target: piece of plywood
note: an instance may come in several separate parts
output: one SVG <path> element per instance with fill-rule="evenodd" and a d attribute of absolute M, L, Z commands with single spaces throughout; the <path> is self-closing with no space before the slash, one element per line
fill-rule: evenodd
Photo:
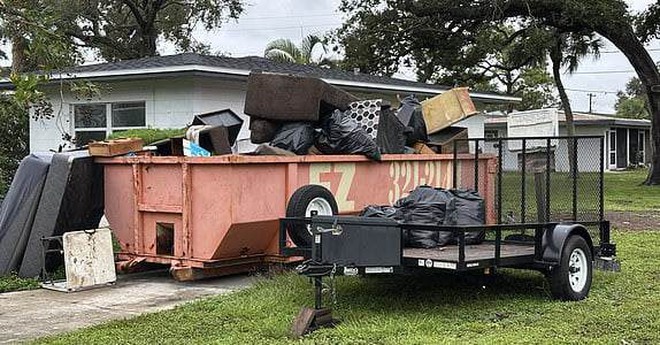
<path fill-rule="evenodd" d="M 414 148 L 416 153 L 421 154 L 434 154 L 437 153 L 430 148 L 430 147 L 423 143 L 419 142 L 412 147 Z"/>
<path fill-rule="evenodd" d="M 69 291 L 75 291 L 94 286 L 112 283 L 116 281 L 116 277 L 111 231 L 108 229 L 96 229 L 98 230 L 66 232 L 63 236 L 63 246 L 66 277 L 66 289 Z"/>
<path fill-rule="evenodd" d="M 469 95 L 468 88 L 455 88 L 425 101 L 421 102 L 423 115 L 426 125 L 427 133 L 432 134 L 440 131 L 450 126 L 459 121 L 478 113 L 474 104 Z"/>
<path fill-rule="evenodd" d="M 303 307 L 294 321 L 291 328 L 291 332 L 294 337 L 298 338 L 308 332 L 316 314 L 316 312 L 313 308 L 309 308 L 305 307 L 304 309 Z"/>

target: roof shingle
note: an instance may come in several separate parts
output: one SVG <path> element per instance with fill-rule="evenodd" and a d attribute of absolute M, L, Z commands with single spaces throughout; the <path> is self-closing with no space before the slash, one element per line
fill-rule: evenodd
<path fill-rule="evenodd" d="M 195 65 L 202 66 L 227 68 L 252 71 L 257 70 L 266 72 L 295 74 L 304 76 L 360 82 L 386 84 L 393 85 L 422 86 L 443 91 L 449 88 L 439 85 L 422 83 L 400 79 L 346 71 L 337 69 L 326 68 L 310 65 L 304 65 L 292 63 L 277 62 L 261 57 L 254 56 L 238 57 L 211 56 L 194 53 L 183 53 L 175 55 L 158 56 L 113 62 L 79 66 L 63 71 L 70 74 L 85 72 L 100 72 L 182 66 L 191 66 Z"/>

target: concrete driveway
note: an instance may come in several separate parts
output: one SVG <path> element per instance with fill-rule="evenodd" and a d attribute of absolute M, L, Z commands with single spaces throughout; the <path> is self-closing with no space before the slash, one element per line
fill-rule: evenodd
<path fill-rule="evenodd" d="M 166 271 L 161 271 L 120 276 L 116 285 L 92 290 L 70 293 L 59 292 L 44 289 L 0 294 L 0 344 L 20 342 L 48 335 L 52 335 L 117 319 L 127 318 L 141 314 L 172 308 L 180 304 L 204 297 L 228 293 L 251 286 L 258 278 L 245 275 L 239 275 L 195 282 L 175 282 Z"/>

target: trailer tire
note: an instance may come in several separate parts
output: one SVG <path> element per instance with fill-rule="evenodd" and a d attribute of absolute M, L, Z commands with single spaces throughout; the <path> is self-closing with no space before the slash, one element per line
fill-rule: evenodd
<path fill-rule="evenodd" d="M 334 215 L 338 214 L 338 208 L 336 200 L 330 191 L 324 187 L 319 185 L 306 185 L 296 190 L 289 200 L 286 211 L 286 217 L 310 217 L 312 211 L 317 211 L 319 215 Z M 287 229 L 288 234 L 297 247 L 310 247 L 312 244 L 312 235 L 308 225 L 297 224 L 291 224 Z"/>
<path fill-rule="evenodd" d="M 560 259 L 559 265 L 555 267 L 549 273 L 549 281 L 552 294 L 554 298 L 566 301 L 578 301 L 587 297 L 589 293 L 592 282 L 593 269 L 592 254 L 590 247 L 585 239 L 579 235 L 571 235 L 566 241 Z"/>

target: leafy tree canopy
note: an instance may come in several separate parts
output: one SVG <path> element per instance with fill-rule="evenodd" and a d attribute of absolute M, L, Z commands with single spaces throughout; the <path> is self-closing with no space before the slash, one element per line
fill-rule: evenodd
<path fill-rule="evenodd" d="M 56 56 L 68 59 L 72 64 L 71 54 L 78 47 L 92 48 L 102 58 L 109 61 L 138 58 L 157 55 L 157 41 L 162 40 L 174 43 L 180 51 L 207 51 L 208 47 L 194 40 L 192 36 L 193 31 L 199 24 L 208 30 L 219 28 L 227 19 L 237 19 L 244 9 L 244 0 L 44 0 L 5 0 L 0 3 L 0 40 L 13 42 L 15 57 L 22 58 L 21 53 L 28 55 L 24 70 L 32 70 L 42 64 L 38 59 L 42 56 Z M 54 49 L 50 54 L 42 55 L 38 49 L 45 46 Z M 55 46 L 54 42 L 37 42 L 41 39 L 48 39 L 61 42 L 60 46 Z M 44 32 L 58 33 L 48 37 Z M 7 55 L 2 51 L 0 57 Z M 35 35 L 35 31 L 42 32 Z"/>
<path fill-rule="evenodd" d="M 643 86 L 638 78 L 633 77 L 627 82 L 625 90 L 617 92 L 617 100 L 615 106 L 617 116 L 628 118 L 641 119 L 650 119 L 650 115 L 648 109 L 648 100 L 643 88 Z"/>
<path fill-rule="evenodd" d="M 181 51 L 195 51 L 208 49 L 204 45 L 193 40 L 192 33 L 195 27 L 200 24 L 207 30 L 219 28 L 227 18 L 238 18 L 243 9 L 243 0 L 65 0 L 42 0 L 60 3 L 70 9 L 65 11 L 64 28 L 67 34 L 75 38 L 82 45 L 96 49 L 101 57 L 109 61 L 137 58 L 157 55 L 156 44 L 159 39 L 174 43 Z"/>
<path fill-rule="evenodd" d="M 515 107 L 520 110 L 555 105 L 557 101 L 554 96 L 553 78 L 546 72 L 546 51 L 538 48 L 546 44 L 549 34 L 542 30 L 516 31 L 513 25 L 484 23 L 469 31 L 458 30 L 450 24 L 445 25 L 447 30 L 435 37 L 430 22 L 427 29 L 410 28 L 411 22 L 417 23 L 417 20 L 399 18 L 399 10 L 385 11 L 377 14 L 372 11 L 359 12 L 358 18 L 365 21 L 363 25 L 350 20 L 336 33 L 335 42 L 343 46 L 345 50 L 346 58 L 344 62 L 348 68 L 359 68 L 363 71 L 392 76 L 401 66 L 412 67 L 416 70 L 418 81 L 450 85 L 468 86 L 478 91 L 499 91 L 510 95 L 521 96 L 524 101 Z M 371 19 L 384 16 L 392 19 L 384 20 Z M 366 27 L 374 22 L 377 27 Z M 401 25 L 405 25 L 401 31 L 396 29 Z"/>
<path fill-rule="evenodd" d="M 78 63 L 82 58 L 77 50 L 71 38 L 64 35 L 59 27 L 63 20 L 62 9 L 55 1 L 32 0 L 5 0 L 0 2 L 0 43 L 12 43 L 12 72 L 19 73 L 24 71 L 49 70 L 71 65 Z M 0 58 L 7 58 L 6 52 L 0 52 Z"/>

